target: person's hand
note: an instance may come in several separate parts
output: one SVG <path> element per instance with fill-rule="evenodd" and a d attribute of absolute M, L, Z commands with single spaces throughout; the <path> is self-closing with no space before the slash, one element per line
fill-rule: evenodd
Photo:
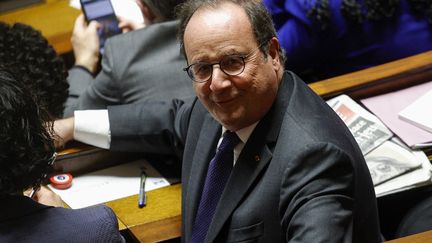
<path fill-rule="evenodd" d="M 33 198 L 36 201 L 42 204 L 50 206 L 59 207 L 64 207 L 63 202 L 60 197 L 55 193 L 50 190 L 44 186 L 41 186 L 39 190 L 38 190 Z"/>
<path fill-rule="evenodd" d="M 119 23 L 119 27 L 122 31 L 124 33 L 135 30 L 140 29 L 145 27 L 145 25 L 146 24 L 137 22 L 121 17 L 122 16 L 118 16 Z"/>
<path fill-rule="evenodd" d="M 85 20 L 84 15 L 80 14 L 76 19 L 71 39 L 73 49 L 75 58 L 75 65 L 80 65 L 86 67 L 90 72 L 95 73 L 99 59 L 99 38 L 97 33 L 97 29 L 100 28 L 100 24 L 95 21 L 91 21 L 88 25 Z"/>
<path fill-rule="evenodd" d="M 63 146 L 69 141 L 73 140 L 74 126 L 74 117 L 69 117 L 71 118 L 67 118 L 54 121 L 54 128 L 55 136 L 54 138 L 55 142 L 55 148 L 59 148 Z"/>

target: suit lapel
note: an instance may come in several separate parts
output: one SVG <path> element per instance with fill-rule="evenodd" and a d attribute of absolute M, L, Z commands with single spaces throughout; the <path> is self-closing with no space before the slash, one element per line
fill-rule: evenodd
<path fill-rule="evenodd" d="M 266 145 L 262 146 L 260 145 L 260 150 L 256 150 L 250 146 L 248 150 L 243 152 L 237 161 L 234 169 L 232 173 L 221 197 L 221 200 L 216 209 L 213 221 L 210 226 L 206 240 L 206 242 L 213 242 L 221 230 L 223 226 L 246 193 L 256 178 L 260 177 L 260 172 L 264 169 L 271 159 L 272 154 Z"/>
<path fill-rule="evenodd" d="M 221 134 L 221 126 L 209 115 L 205 120 L 200 133 L 192 161 L 191 171 L 189 177 L 188 184 L 188 188 L 184 188 L 183 190 L 187 190 L 187 195 L 185 199 L 185 223 L 185 236 L 190 237 L 197 209 L 201 196 L 208 165 L 212 157 L 214 156 L 217 144 Z M 190 239 L 185 239 L 187 243 Z"/>
<path fill-rule="evenodd" d="M 291 95 L 292 85 L 291 75 L 285 74 L 279 88 L 278 95 L 272 107 L 259 123 L 249 138 L 238 159 L 223 193 L 219 204 L 216 209 L 214 218 L 209 228 L 206 242 L 213 242 L 220 233 L 224 225 L 232 214 L 235 209 L 246 195 L 253 182 L 262 176 L 262 172 L 270 162 L 272 158 L 272 151 L 276 143 Z"/>

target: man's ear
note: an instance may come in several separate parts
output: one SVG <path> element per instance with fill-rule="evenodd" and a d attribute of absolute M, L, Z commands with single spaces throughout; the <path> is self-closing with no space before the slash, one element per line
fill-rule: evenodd
<path fill-rule="evenodd" d="M 269 42 L 269 49 L 268 53 L 270 56 L 272 60 L 272 64 L 275 68 L 276 66 L 278 71 L 281 66 L 280 54 L 279 52 L 280 48 L 280 44 L 277 38 L 276 37 L 272 37 Z"/>
<path fill-rule="evenodd" d="M 145 22 L 146 25 L 152 24 L 154 21 L 156 17 L 153 12 L 150 8 L 145 2 L 141 0 L 138 0 L 136 1 L 143 15 Z"/>

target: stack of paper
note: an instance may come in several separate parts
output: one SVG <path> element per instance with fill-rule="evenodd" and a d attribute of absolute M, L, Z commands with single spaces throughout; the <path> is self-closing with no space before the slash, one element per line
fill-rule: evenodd
<path fill-rule="evenodd" d="M 432 132 L 432 90 L 431 90 L 416 100 L 403 110 L 399 112 L 399 118 L 423 129 L 427 131 Z"/>
<path fill-rule="evenodd" d="M 411 147 L 416 147 L 416 145 L 432 142 L 432 132 L 429 132 L 403 120 L 398 117 L 398 113 L 417 99 L 432 89 L 432 82 L 428 82 L 423 84 L 410 87 L 405 89 L 376 96 L 361 100 L 362 103 L 371 111 L 384 122 L 386 126 L 390 128 L 404 143 Z M 431 107 L 423 111 L 430 114 L 431 114 Z"/>
<path fill-rule="evenodd" d="M 371 175 L 374 186 L 384 183 L 396 177 L 419 168 L 421 167 L 421 163 L 418 159 L 410 150 L 405 148 L 390 140 L 388 140 L 380 146 L 373 150 L 365 156 L 365 159 Z"/>
<path fill-rule="evenodd" d="M 415 188 L 426 185 L 431 184 L 431 178 L 432 174 L 431 172 L 432 168 L 430 162 L 426 156 L 422 151 L 412 151 L 412 153 L 417 159 L 417 160 L 421 162 L 421 166 L 420 168 L 404 174 L 396 177 L 386 182 L 379 185 L 375 186 L 375 192 L 377 197 L 379 197 Z"/>
<path fill-rule="evenodd" d="M 392 137 L 393 133 L 375 116 L 363 108 L 348 96 L 346 95 L 341 95 L 327 101 L 327 104 L 338 114 L 348 127 L 361 149 L 363 154 L 365 155 Z"/>
<path fill-rule="evenodd" d="M 421 186 L 426 185 L 431 183 L 432 167 L 424 152 L 413 150 L 406 146 L 403 142 L 396 138 L 376 116 L 362 107 L 349 97 L 345 95 L 341 95 L 332 99 L 327 102 L 336 112 L 345 123 L 350 130 L 360 147 L 365 157 L 366 163 L 370 172 L 375 189 L 376 196 L 379 197 Z M 382 106 L 382 111 L 395 109 L 391 105 L 387 104 L 387 106 Z M 397 112 L 395 112 L 392 119 L 397 119 Z M 382 98 L 381 102 L 386 100 Z"/>

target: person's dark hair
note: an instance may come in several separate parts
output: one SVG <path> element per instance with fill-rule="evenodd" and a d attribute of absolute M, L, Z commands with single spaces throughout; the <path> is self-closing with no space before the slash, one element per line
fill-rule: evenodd
<path fill-rule="evenodd" d="M 370 20 L 379 20 L 385 18 L 393 17 L 400 4 L 400 0 L 365 0 L 361 3 L 357 0 L 343 0 L 341 6 L 341 11 L 344 17 L 353 23 L 357 24 L 362 23 L 365 19 Z M 308 15 L 313 18 L 316 22 L 320 24 L 322 29 L 327 29 L 331 16 L 331 12 L 329 8 L 329 0 L 317 0 L 314 6 L 309 10 Z M 430 24 L 432 24 L 432 0 L 407 0 L 412 11 L 419 16 L 425 16 Z"/>
<path fill-rule="evenodd" d="M 51 118 L 47 111 L 37 105 L 37 102 L 29 87 L 25 86 L 21 80 L 18 80 L 16 75 L 5 70 L 4 68 L 0 67 L 0 172 L 0 195 L 14 194 L 19 193 L 26 189 L 40 184 L 45 174 L 50 172 L 50 160 L 55 150 L 53 140 L 51 137 L 53 131 Z"/>
<path fill-rule="evenodd" d="M 277 37 L 276 30 L 275 30 L 271 16 L 261 1 L 253 0 L 190 0 L 179 6 L 176 10 L 177 15 L 180 20 L 180 24 L 178 36 L 181 46 L 181 51 L 185 56 L 184 43 L 184 34 L 186 27 L 194 13 L 199 9 L 206 8 L 216 8 L 223 3 L 230 2 L 240 6 L 245 10 L 251 24 L 258 46 L 261 46 L 260 50 L 267 56 L 269 45 L 269 40 L 273 37 Z M 280 48 L 279 53 L 282 65 L 285 61 L 285 54 L 282 48 Z"/>
<path fill-rule="evenodd" d="M 186 1 L 184 0 L 140 0 L 142 1 L 152 10 L 154 14 L 158 16 L 161 21 L 165 21 L 174 20 L 175 18 L 175 7 L 180 4 Z"/>
<path fill-rule="evenodd" d="M 58 118 L 62 117 L 65 102 L 68 96 L 67 70 L 63 60 L 48 43 L 46 39 L 42 36 L 40 32 L 25 24 L 17 23 L 10 25 L 0 21 L 0 64 L 4 66 L 8 71 L 19 76 L 19 80 L 29 87 L 39 100 L 39 104 L 48 110 L 54 118 Z"/>

